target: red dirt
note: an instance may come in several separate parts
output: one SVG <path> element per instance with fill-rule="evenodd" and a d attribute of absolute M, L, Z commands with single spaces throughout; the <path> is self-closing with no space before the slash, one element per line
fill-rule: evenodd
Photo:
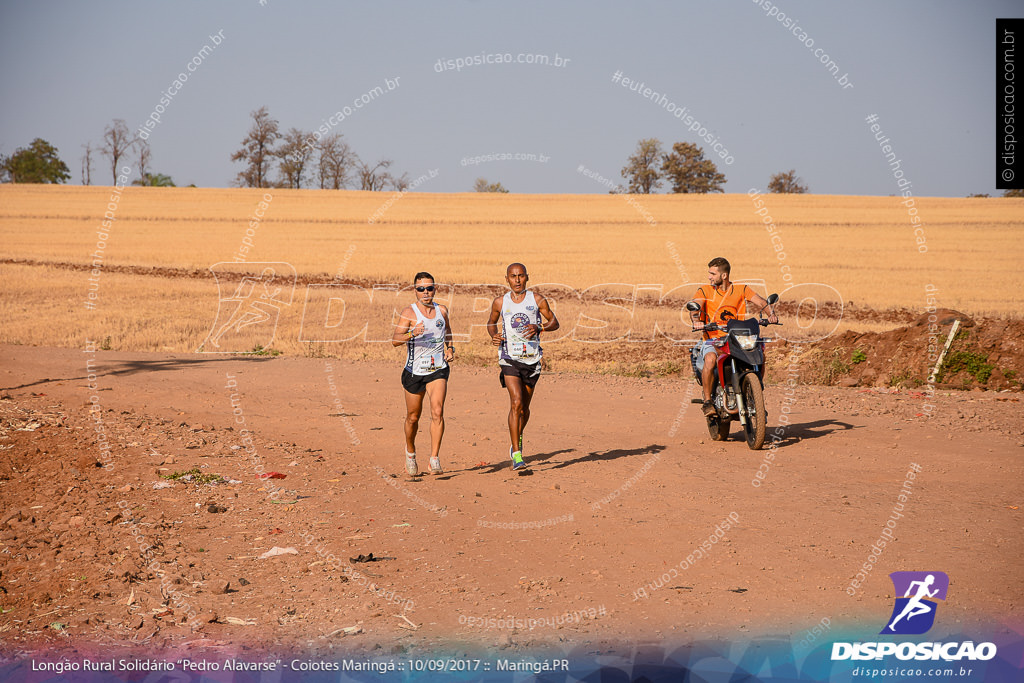
<path fill-rule="evenodd" d="M 66 653 L 134 649 L 165 652 L 240 646 L 390 652 L 449 643 L 514 648 L 672 638 L 686 640 L 712 634 L 804 633 L 823 618 L 879 628 L 892 606 L 890 571 L 936 569 L 949 573 L 954 599 L 944 606 L 943 621 L 949 629 L 1020 620 L 1021 557 L 1023 409 L 1017 392 L 937 392 L 929 418 L 920 393 L 800 385 L 794 391 L 790 426 L 775 451 L 751 452 L 741 440 L 711 443 L 683 379 L 547 374 L 539 385 L 525 445 L 531 476 L 512 474 L 507 458 L 506 397 L 492 369 L 454 367 L 449 387 L 443 475 L 409 481 L 402 469 L 400 363 L 388 365 L 295 358 L 223 358 L 203 355 L 97 352 L 91 389 L 82 350 L 2 346 L 0 371 L 0 650 L 11 655 L 48 648 Z M 853 597 L 846 592 L 893 509 L 911 463 L 921 465 L 893 541 Z M 736 520 L 717 543 L 658 589 L 659 577 L 694 554 L 732 512 Z M 173 483 L 159 476 L 196 468 L 240 483 Z M 767 386 L 771 425 L 777 422 L 785 386 Z M 109 456 L 97 448 L 92 399 L 112 449 Z M 369 575 L 385 595 L 374 594 L 351 570 Z M 242 428 L 250 429 L 259 464 L 246 451 Z M 501 629 L 501 617 L 536 621 Z M 259 559 L 275 546 L 298 552 Z M 284 479 L 258 479 L 263 470 L 286 474 Z M 354 564 L 349 559 L 372 553 L 378 561 Z M 751 485 L 764 462 L 764 485 Z M 510 521 L 538 528 L 505 529 Z"/>
<path fill-rule="evenodd" d="M 803 363 L 805 381 L 845 386 L 862 386 L 920 388 L 927 384 L 955 320 L 961 323 L 934 381 L 937 389 L 971 389 L 978 388 L 1021 391 L 1024 378 L 1024 319 L 973 318 L 957 311 L 940 309 L 932 313 L 921 314 L 910 325 L 882 333 L 860 333 L 849 331 L 829 337 L 815 344 Z M 972 372 L 963 363 L 955 364 L 957 357 L 974 359 L 978 367 L 989 366 L 989 374 Z M 783 354 L 779 353 L 772 360 L 774 367 L 778 367 Z M 855 356 L 857 352 L 861 353 L 859 362 Z"/>

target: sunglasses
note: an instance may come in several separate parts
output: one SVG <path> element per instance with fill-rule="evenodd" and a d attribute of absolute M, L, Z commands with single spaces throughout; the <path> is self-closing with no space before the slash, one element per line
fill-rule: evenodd
<path fill-rule="evenodd" d="M 429 286 L 416 286 L 415 289 L 418 292 L 422 292 L 426 291 L 433 292 L 436 290 L 434 284 Z"/>

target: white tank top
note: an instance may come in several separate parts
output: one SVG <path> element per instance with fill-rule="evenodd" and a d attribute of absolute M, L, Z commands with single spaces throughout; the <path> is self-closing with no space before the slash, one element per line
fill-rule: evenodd
<path fill-rule="evenodd" d="M 505 341 L 500 348 L 500 361 L 511 360 L 527 364 L 535 364 L 541 360 L 542 353 L 539 340 L 539 334 L 529 339 L 519 336 L 518 332 L 522 330 L 525 325 L 531 324 L 541 326 L 541 318 L 533 292 L 527 289 L 523 301 L 516 303 L 512 301 L 511 292 L 505 294 L 502 301 L 502 322 Z"/>
<path fill-rule="evenodd" d="M 412 306 L 416 316 L 416 323 L 424 323 L 424 333 L 407 342 L 408 355 L 405 369 L 414 375 L 428 375 L 447 366 L 444 357 L 444 343 L 446 330 L 444 317 L 435 303 L 433 318 L 426 318 L 421 312 L 418 305 Z"/>

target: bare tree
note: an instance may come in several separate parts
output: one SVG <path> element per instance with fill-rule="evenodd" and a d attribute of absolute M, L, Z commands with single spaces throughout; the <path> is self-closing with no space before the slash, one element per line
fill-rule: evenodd
<path fill-rule="evenodd" d="M 659 140 L 654 138 L 640 140 L 633 155 L 629 156 L 627 165 L 621 171 L 621 176 L 627 180 L 629 194 L 639 193 L 647 194 L 657 189 L 661 183 L 658 167 L 661 155 L 661 144 Z"/>
<path fill-rule="evenodd" d="M 382 190 L 393 180 L 390 174 L 386 171 L 392 164 L 393 160 L 381 160 L 372 166 L 357 159 L 356 170 L 361 190 L 378 191 Z"/>
<path fill-rule="evenodd" d="M 93 150 L 91 142 L 81 146 L 85 149 L 85 151 L 82 157 L 82 180 L 84 185 L 91 185 L 92 155 Z"/>
<path fill-rule="evenodd" d="M 411 181 L 407 173 L 404 173 L 398 177 L 389 176 L 388 182 L 392 189 L 396 191 L 401 192 L 408 190 L 411 184 Z"/>
<path fill-rule="evenodd" d="M 274 154 L 273 144 L 283 136 L 279 131 L 279 123 L 270 117 L 267 108 L 264 106 L 251 113 L 253 124 L 243 142 L 243 146 L 232 155 L 231 160 L 245 163 L 246 167 L 237 175 L 236 180 L 239 186 L 262 188 L 269 186 L 269 177 Z"/>
<path fill-rule="evenodd" d="M 767 188 L 770 193 L 808 193 L 808 187 L 802 183 L 802 178 L 798 178 L 794 168 L 786 172 L 780 172 L 772 175 L 768 184 Z"/>
<path fill-rule="evenodd" d="M 312 133 L 302 131 L 293 127 L 282 136 L 280 145 L 274 153 L 280 160 L 281 186 L 300 190 L 305 179 L 315 147 L 311 144 L 307 144 L 307 140 L 312 137 Z"/>
<path fill-rule="evenodd" d="M 146 180 L 149 173 L 149 169 L 151 160 L 151 150 L 148 141 L 140 139 L 136 141 L 137 151 L 137 163 L 139 175 L 139 180 Z"/>
<path fill-rule="evenodd" d="M 119 161 L 135 143 L 127 126 L 123 119 L 115 119 L 112 125 L 105 127 L 103 138 L 104 143 L 100 151 L 110 159 L 114 184 L 116 185 L 117 181 Z"/>
<path fill-rule="evenodd" d="M 319 154 L 317 170 L 321 189 L 341 189 L 347 185 L 351 173 L 356 162 L 356 156 L 349 146 L 342 138 L 342 134 L 332 134 L 321 138 L 317 146 Z"/>

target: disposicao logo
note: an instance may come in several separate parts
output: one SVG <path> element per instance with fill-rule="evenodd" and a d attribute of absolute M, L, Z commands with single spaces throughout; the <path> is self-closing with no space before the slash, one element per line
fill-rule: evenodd
<path fill-rule="evenodd" d="M 925 572 L 901 571 L 889 574 L 895 589 L 896 598 L 892 614 L 887 625 L 879 634 L 917 635 L 926 633 L 933 626 L 938 603 L 934 599 L 945 601 L 949 584 L 948 574 L 939 571 Z"/>
<path fill-rule="evenodd" d="M 930 630 L 934 623 L 939 600 L 945 601 L 949 585 L 949 576 L 943 572 L 935 571 L 922 572 L 902 571 L 889 574 L 895 589 L 896 598 L 892 613 L 880 635 L 920 635 Z M 854 642 L 833 642 L 831 660 L 879 660 L 893 655 L 900 660 L 937 661 L 979 660 L 986 661 L 995 657 L 997 653 L 996 645 L 989 642 L 977 643 L 966 641 L 962 642 Z"/>

